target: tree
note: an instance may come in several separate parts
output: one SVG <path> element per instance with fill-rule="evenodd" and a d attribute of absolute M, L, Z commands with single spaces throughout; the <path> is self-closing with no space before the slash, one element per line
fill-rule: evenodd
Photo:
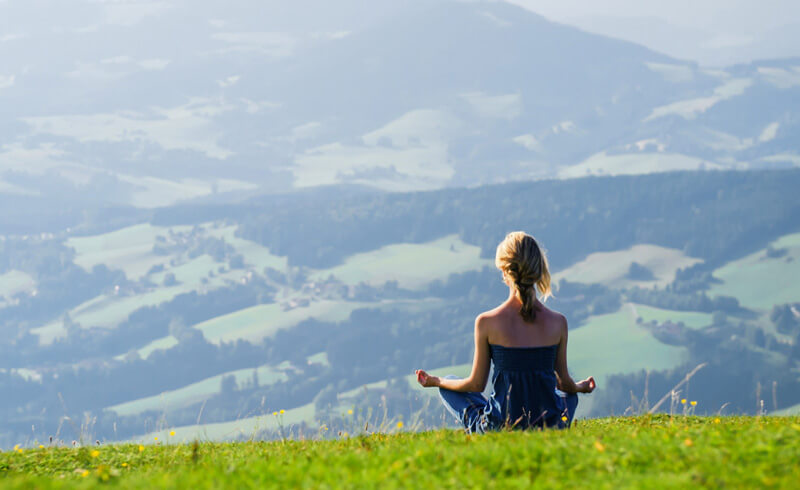
<path fill-rule="evenodd" d="M 220 395 L 224 397 L 233 395 L 233 394 L 237 389 L 237 384 L 236 379 L 234 375 L 227 375 L 223 376 L 221 380 Z"/>

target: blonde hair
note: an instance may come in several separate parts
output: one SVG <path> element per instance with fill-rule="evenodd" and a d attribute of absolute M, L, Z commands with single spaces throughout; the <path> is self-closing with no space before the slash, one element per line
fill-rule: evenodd
<path fill-rule="evenodd" d="M 508 234 L 502 242 L 498 245 L 496 253 L 495 264 L 513 283 L 519 298 L 523 303 L 520 313 L 525 321 L 532 322 L 535 318 L 535 312 L 534 308 L 537 289 L 544 302 L 552 295 L 550 274 L 546 255 L 532 236 L 519 230 Z"/>

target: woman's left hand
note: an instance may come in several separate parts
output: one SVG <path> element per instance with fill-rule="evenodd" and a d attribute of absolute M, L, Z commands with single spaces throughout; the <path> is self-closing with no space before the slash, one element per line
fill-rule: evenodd
<path fill-rule="evenodd" d="M 427 373 L 423 370 L 416 370 L 415 373 L 419 384 L 424 387 L 435 387 L 439 386 L 440 379 L 436 376 L 432 376 Z"/>

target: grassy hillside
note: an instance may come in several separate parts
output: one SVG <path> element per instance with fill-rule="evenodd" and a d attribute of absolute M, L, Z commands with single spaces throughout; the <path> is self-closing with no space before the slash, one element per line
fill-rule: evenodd
<path fill-rule="evenodd" d="M 796 278 L 800 275 L 800 232 L 783 236 L 765 248 L 740 259 L 729 263 L 714 271 L 714 276 L 723 281 L 711 289 L 712 294 L 727 295 L 737 297 L 742 305 L 750 308 L 767 310 L 776 304 L 787 303 L 800 300 L 800 287 Z"/>
<path fill-rule="evenodd" d="M 92 487 L 110 483 L 126 488 L 146 488 L 289 487 L 422 488 L 455 487 L 503 488 L 528 486 L 605 488 L 634 487 L 653 488 L 724 487 L 793 487 L 800 477 L 800 417 L 666 417 L 611 418 L 580 421 L 570 431 L 504 432 L 468 437 L 459 431 L 443 430 L 419 433 L 406 432 L 404 427 L 394 427 L 394 434 L 363 434 L 352 437 L 336 437 L 323 429 L 303 440 L 279 442 L 209 443 L 178 445 L 125 445 L 78 448 L 28 448 L 0 453 L 3 488 L 41 488 Z"/>

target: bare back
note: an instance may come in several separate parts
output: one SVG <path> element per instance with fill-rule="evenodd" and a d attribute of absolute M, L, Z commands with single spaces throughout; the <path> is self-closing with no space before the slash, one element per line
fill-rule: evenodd
<path fill-rule="evenodd" d="M 481 315 L 487 323 L 486 331 L 488 343 L 508 347 L 534 347 L 560 345 L 566 325 L 564 316 L 545 307 L 541 302 L 537 301 L 535 321 L 528 323 L 521 317 L 519 310 L 519 303 L 515 301 L 507 301 L 500 306 Z"/>

